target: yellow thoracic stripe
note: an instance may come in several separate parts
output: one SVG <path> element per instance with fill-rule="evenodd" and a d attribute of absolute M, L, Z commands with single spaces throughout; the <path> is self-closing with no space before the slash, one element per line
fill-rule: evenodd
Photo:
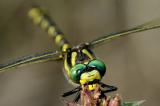
<path fill-rule="evenodd" d="M 85 49 L 83 49 L 82 52 L 87 55 L 90 59 L 93 59 L 93 56 Z"/>
<path fill-rule="evenodd" d="M 67 73 L 67 74 L 69 77 L 70 79 L 70 67 L 68 65 L 67 59 L 65 59 L 64 62 L 64 66 L 65 70 Z"/>
<path fill-rule="evenodd" d="M 76 64 L 77 52 L 72 52 L 71 59 L 72 66 L 74 66 Z"/>

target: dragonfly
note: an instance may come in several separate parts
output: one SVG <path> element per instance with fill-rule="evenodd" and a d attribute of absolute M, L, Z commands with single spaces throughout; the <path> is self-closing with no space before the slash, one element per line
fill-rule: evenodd
<path fill-rule="evenodd" d="M 30 64 L 41 63 L 51 61 L 61 61 L 65 64 L 63 64 L 64 68 L 64 74 L 70 84 L 71 83 L 74 87 L 75 88 L 62 94 L 62 97 L 66 97 L 76 93 L 76 97 L 74 98 L 74 102 L 78 102 L 78 101 L 80 97 L 80 91 L 84 89 L 87 84 L 87 89 L 90 91 L 94 90 L 97 86 L 100 86 L 102 94 L 103 94 L 111 92 L 118 90 L 116 86 L 106 84 L 102 82 L 102 79 L 106 73 L 106 66 L 104 62 L 96 57 L 92 50 L 97 47 L 101 45 L 111 41 L 115 39 L 127 36 L 131 34 L 144 31 L 153 29 L 160 28 L 160 19 L 156 19 L 145 23 L 146 24 L 139 25 L 129 29 L 113 33 L 107 34 L 105 34 L 98 38 L 89 42 L 87 42 L 80 44 L 76 46 L 71 45 L 67 39 L 63 36 L 65 35 L 60 29 L 54 21 L 48 14 L 48 12 L 44 9 L 38 6 L 34 6 L 29 10 L 28 15 L 29 17 L 35 25 L 39 26 L 42 30 L 46 31 L 47 33 L 55 43 L 60 49 L 56 51 L 45 52 L 23 57 L 3 64 L 0 64 L 0 72 L 4 72 L 9 69 L 20 67 Z"/>

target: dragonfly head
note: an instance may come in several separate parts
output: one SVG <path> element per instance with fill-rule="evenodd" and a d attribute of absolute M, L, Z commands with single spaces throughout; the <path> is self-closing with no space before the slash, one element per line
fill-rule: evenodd
<path fill-rule="evenodd" d="M 101 61 L 97 59 L 95 59 L 90 61 L 89 60 L 88 64 L 76 64 L 73 68 L 72 66 L 70 77 L 71 75 L 71 80 L 76 83 L 79 83 L 83 88 L 86 85 L 88 85 L 88 90 L 94 90 L 97 86 L 99 83 L 99 82 L 105 74 L 106 70 L 106 68 L 105 64 Z"/>

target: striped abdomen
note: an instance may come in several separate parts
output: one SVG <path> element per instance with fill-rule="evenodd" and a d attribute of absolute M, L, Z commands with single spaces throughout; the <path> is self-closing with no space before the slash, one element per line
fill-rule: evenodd
<path fill-rule="evenodd" d="M 48 34 L 48 35 L 52 37 L 56 44 L 60 46 L 62 51 L 66 51 L 66 49 L 70 47 L 69 43 L 68 42 L 64 37 L 63 35 L 64 35 L 59 29 L 54 22 L 55 21 L 52 21 L 50 17 L 47 15 L 46 11 L 38 7 L 35 7 L 31 8 L 31 9 L 28 14 L 31 19 L 33 20 L 34 24 L 35 24 L 41 27 L 41 29 L 45 30 Z"/>

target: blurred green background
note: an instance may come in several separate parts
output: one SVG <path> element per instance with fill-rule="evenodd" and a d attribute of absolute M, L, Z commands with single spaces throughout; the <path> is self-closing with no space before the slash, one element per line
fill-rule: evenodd
<path fill-rule="evenodd" d="M 94 39 L 101 36 L 104 33 L 114 32 L 126 29 L 143 23 L 156 18 L 160 16 L 160 0 L 44 0 L 31 0 L 33 1 L 25 0 L 0 0 L 0 63 L 2 63 L 23 56 L 40 52 L 56 50 L 58 49 L 44 31 L 41 31 L 38 27 L 34 26 L 28 18 L 26 13 L 29 6 L 33 4 L 37 4 L 41 5 L 49 10 L 52 17 L 65 34 L 67 39 L 74 45 Z M 128 101 L 145 99 L 147 101 L 141 106 L 159 106 L 160 104 L 159 97 L 160 99 L 160 83 L 159 79 L 160 73 L 160 33 L 160 29 L 159 29 L 133 34 L 124 38 L 120 38 L 94 49 L 97 57 L 102 59 L 107 64 L 108 68 L 107 73 L 103 80 L 106 83 L 117 86 L 120 89 L 114 94 L 119 93 L 123 99 Z M 67 81 L 63 75 L 62 68 L 62 63 L 54 61 L 50 62 L 27 66 L 20 68 L 10 70 L 0 74 L 0 106 L 61 106 L 63 105 L 60 94 L 73 88 Z"/>

